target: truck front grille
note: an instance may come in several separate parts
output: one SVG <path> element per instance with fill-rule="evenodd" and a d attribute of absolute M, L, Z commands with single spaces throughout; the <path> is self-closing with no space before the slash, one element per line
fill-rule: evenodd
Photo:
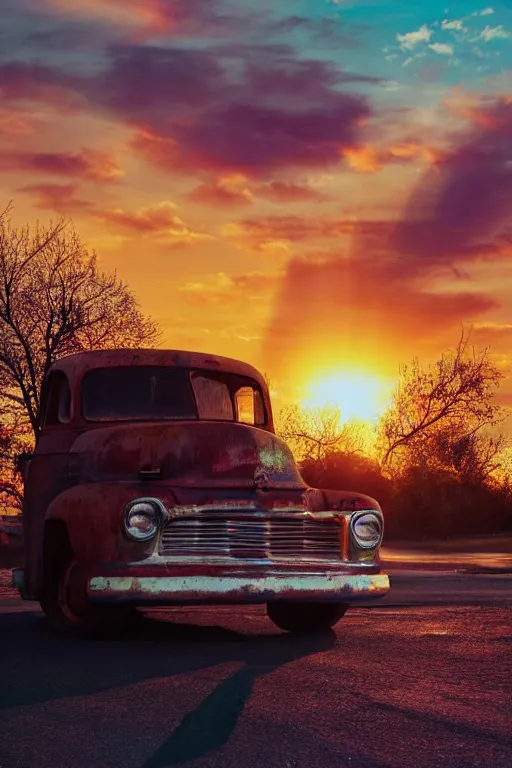
<path fill-rule="evenodd" d="M 163 530 L 160 547 L 160 554 L 170 557 L 183 558 L 206 558 L 283 560 L 296 559 L 311 561 L 339 560 L 341 556 L 340 535 L 340 528 L 334 519 L 322 520 L 313 520 L 306 518 L 278 518 L 272 519 L 256 518 L 246 519 L 234 518 L 229 519 L 210 516 L 206 518 L 182 518 L 171 521 Z"/>

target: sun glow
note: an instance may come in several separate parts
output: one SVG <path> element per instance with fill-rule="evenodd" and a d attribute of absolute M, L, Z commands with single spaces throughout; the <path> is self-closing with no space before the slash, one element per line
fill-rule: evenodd
<path fill-rule="evenodd" d="M 375 374 L 352 372 L 341 372 L 333 375 L 323 377 L 313 381 L 305 388 L 306 393 L 302 401 L 303 406 L 311 408 L 322 408 L 326 406 L 336 407 L 340 410 L 341 420 L 345 422 L 354 419 L 365 422 L 375 423 L 387 408 L 390 402 L 394 383 Z"/>

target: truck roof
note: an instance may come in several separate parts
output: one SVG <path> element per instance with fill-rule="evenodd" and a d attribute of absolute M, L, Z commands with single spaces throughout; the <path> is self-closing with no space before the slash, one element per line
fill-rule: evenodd
<path fill-rule="evenodd" d="M 249 377 L 258 382 L 263 389 L 267 389 L 264 378 L 256 368 L 244 362 L 226 357 L 190 351 L 138 348 L 140 349 L 112 349 L 87 351 L 74 354 L 61 358 L 52 365 L 51 372 L 61 370 L 73 379 L 80 378 L 87 372 L 93 369 L 109 367 L 140 366 L 156 366 L 194 368 L 222 371 L 242 376 Z"/>

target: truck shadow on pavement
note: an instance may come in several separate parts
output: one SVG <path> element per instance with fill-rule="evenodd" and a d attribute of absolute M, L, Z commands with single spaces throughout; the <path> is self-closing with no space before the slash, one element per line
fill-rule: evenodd
<path fill-rule="evenodd" d="M 224 680 L 192 711 L 188 713 L 165 741 L 140 768 L 159 768 L 182 764 L 216 750 L 227 743 L 250 697 L 256 680 L 288 663 L 333 648 L 337 637 L 333 630 L 307 635 L 273 634 L 247 634 L 213 625 L 192 625 L 144 616 L 135 628 L 109 640 L 71 640 L 55 636 L 47 627 L 42 616 L 24 612 L 13 612 L 0 616 L 0 631 L 3 637 L 3 658 L 5 670 L 0 696 L 0 709 L 53 701 L 64 698 L 91 695 L 157 678 L 168 678 L 223 664 L 237 662 L 243 666 Z"/>

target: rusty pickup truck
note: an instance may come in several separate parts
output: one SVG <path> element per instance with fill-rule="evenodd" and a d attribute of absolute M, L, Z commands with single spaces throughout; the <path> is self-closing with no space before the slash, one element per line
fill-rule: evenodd
<path fill-rule="evenodd" d="M 146 607 L 215 604 L 266 604 L 268 617 L 284 631 L 309 631 L 333 627 L 353 602 L 385 595 L 389 589 L 388 576 L 381 572 L 378 555 L 383 533 L 383 515 L 378 502 L 364 494 L 310 488 L 303 480 L 289 447 L 275 434 L 268 388 L 263 377 L 250 365 L 224 357 L 180 351 L 126 349 L 83 352 L 60 359 L 53 365 L 43 387 L 43 425 L 34 453 L 25 459 L 24 567 L 13 571 L 13 579 L 23 599 L 38 600 L 52 627 L 60 633 L 86 635 L 113 633 Z"/>

